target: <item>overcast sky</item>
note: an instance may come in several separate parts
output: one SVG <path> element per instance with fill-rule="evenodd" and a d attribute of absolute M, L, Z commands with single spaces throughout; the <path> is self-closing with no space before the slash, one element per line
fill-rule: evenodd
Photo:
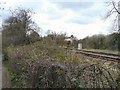
<path fill-rule="evenodd" d="M 91 0 L 87 1 L 79 0 L 58 0 L 2 0 L 1 3 L 1 7 L 2 7 L 6 8 L 0 12 L 2 16 L 0 17 L 3 20 L 9 16 L 9 9 L 14 9 L 18 7 L 28 8 L 36 12 L 35 13 L 33 16 L 33 20 L 42 28 L 42 32 L 41 32 L 44 36 L 48 29 L 56 32 L 58 33 L 62 33 L 66 32 L 68 36 L 73 35 L 77 37 L 79 39 L 81 39 L 87 36 L 90 36 L 96 34 L 107 34 L 111 32 L 112 25 L 113 19 L 112 17 L 105 20 L 104 18 L 108 9 L 108 8 L 105 3 L 104 0 L 97 0 L 99 1 Z M 6 2 L 6 4 L 3 3 Z M 1 25 L 1 21 L 0 23 Z"/>

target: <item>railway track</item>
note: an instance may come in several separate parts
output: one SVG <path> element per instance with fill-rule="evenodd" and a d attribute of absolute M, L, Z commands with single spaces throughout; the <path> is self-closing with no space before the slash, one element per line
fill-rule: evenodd
<path fill-rule="evenodd" d="M 120 55 L 107 53 L 101 52 L 90 51 L 82 50 L 77 50 L 76 53 L 79 53 L 90 57 L 103 59 L 104 60 L 108 59 L 113 61 L 117 61 L 120 62 Z"/>

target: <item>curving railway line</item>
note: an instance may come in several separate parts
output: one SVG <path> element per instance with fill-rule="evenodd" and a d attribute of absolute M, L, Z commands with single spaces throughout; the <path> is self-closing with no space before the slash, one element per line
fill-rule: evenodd
<path fill-rule="evenodd" d="M 81 50 L 77 50 L 76 53 L 85 55 L 90 57 L 103 59 L 104 60 L 108 60 L 108 59 L 113 61 L 117 61 L 120 62 L 120 55 L 118 54 L 119 55 L 115 54 L 108 53 L 100 52 L 91 51 Z"/>

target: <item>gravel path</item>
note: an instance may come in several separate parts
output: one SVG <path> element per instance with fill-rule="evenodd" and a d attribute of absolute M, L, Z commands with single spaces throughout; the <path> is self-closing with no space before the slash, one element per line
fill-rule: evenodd
<path fill-rule="evenodd" d="M 2 89 L 2 63 L 0 61 L 0 90 Z"/>
<path fill-rule="evenodd" d="M 2 88 L 10 88 L 10 81 L 8 76 L 8 72 L 4 64 L 2 64 Z"/>

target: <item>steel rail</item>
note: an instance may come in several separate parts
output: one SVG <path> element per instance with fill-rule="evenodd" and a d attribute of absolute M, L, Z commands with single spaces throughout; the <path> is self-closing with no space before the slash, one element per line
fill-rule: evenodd
<path fill-rule="evenodd" d="M 85 54 L 83 55 L 89 56 L 95 58 L 107 59 L 111 59 L 113 61 L 119 61 L 120 63 L 120 55 L 108 53 L 100 52 L 91 51 L 81 50 L 77 50 L 76 53 Z"/>

